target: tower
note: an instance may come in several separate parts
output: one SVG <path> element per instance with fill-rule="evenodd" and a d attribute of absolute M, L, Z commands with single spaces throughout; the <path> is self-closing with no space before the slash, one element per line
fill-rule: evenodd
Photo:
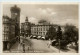
<path fill-rule="evenodd" d="M 12 6 L 10 10 L 11 12 L 11 19 L 15 20 L 15 36 L 18 36 L 20 32 L 20 9 L 19 6 L 18 8 L 16 4 L 13 8 Z"/>
<path fill-rule="evenodd" d="M 28 22 L 28 18 L 27 16 L 25 22 Z"/>
<path fill-rule="evenodd" d="M 25 35 L 28 36 L 31 34 L 31 28 L 29 20 L 28 22 L 28 17 L 26 17 L 25 22 L 25 29 L 24 27 L 25 31 Z"/>

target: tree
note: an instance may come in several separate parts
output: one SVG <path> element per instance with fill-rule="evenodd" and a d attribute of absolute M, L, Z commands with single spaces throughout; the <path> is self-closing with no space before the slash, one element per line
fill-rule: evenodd
<path fill-rule="evenodd" d="M 62 37 L 62 31 L 60 26 L 58 26 L 57 33 L 57 38 L 55 39 L 59 40 L 60 39 L 61 41 Z"/>
<path fill-rule="evenodd" d="M 78 28 L 75 27 L 77 26 L 70 25 L 66 25 L 64 29 L 64 38 L 67 42 L 67 44 L 74 42 L 75 44 L 75 48 L 78 52 Z"/>
<path fill-rule="evenodd" d="M 50 37 L 51 40 L 55 38 L 56 36 L 56 30 L 52 25 L 47 32 L 46 35 L 48 40 Z"/>
<path fill-rule="evenodd" d="M 75 44 L 78 40 L 78 30 L 75 26 L 71 25 L 66 25 L 64 29 L 64 35 L 66 36 L 65 39 L 66 40 L 70 42 L 75 42 Z"/>

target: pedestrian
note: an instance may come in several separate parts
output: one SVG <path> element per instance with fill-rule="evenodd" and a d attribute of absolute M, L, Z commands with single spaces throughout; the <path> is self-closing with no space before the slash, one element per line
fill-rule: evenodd
<path fill-rule="evenodd" d="M 23 38 L 21 34 L 20 37 L 20 44 L 22 45 Z"/>
<path fill-rule="evenodd" d="M 7 46 L 7 50 L 10 51 L 10 43 L 8 43 Z"/>
<path fill-rule="evenodd" d="M 49 37 L 48 48 L 50 48 L 51 43 L 51 39 Z"/>
<path fill-rule="evenodd" d="M 23 51 L 25 54 L 25 43 L 23 39 Z"/>

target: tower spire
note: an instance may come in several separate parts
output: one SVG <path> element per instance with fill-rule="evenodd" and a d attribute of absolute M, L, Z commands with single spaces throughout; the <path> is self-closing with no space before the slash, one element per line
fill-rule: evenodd
<path fill-rule="evenodd" d="M 27 16 L 25 22 L 28 22 L 28 18 Z"/>

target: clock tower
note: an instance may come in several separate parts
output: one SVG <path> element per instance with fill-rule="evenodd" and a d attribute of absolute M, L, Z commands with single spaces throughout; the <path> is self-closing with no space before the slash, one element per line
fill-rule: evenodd
<path fill-rule="evenodd" d="M 29 20 L 28 22 L 28 17 L 26 17 L 25 24 L 25 29 L 24 27 L 25 33 L 26 36 L 30 36 L 31 32 L 31 26 Z"/>
<path fill-rule="evenodd" d="M 11 19 L 15 20 L 15 35 L 18 36 L 20 32 L 20 9 L 19 6 L 18 8 L 16 4 L 13 8 L 12 6 L 10 10 L 11 12 Z"/>

